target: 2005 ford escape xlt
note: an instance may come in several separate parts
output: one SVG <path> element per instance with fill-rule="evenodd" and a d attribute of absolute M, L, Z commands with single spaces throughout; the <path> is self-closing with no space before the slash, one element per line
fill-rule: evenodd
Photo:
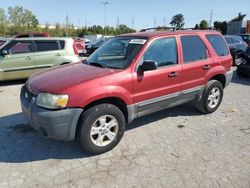
<path fill-rule="evenodd" d="M 22 109 L 32 127 L 48 138 L 67 141 L 77 140 L 82 148 L 89 153 L 98 154 L 109 151 L 117 145 L 123 136 L 126 125 L 136 118 L 154 112 L 191 101 L 195 101 L 197 108 L 204 113 L 212 113 L 218 108 L 222 100 L 224 88 L 228 85 L 232 78 L 231 64 L 232 60 L 229 50 L 221 34 L 215 31 L 175 31 L 173 32 L 145 32 L 123 35 L 112 38 L 102 46 L 84 61 L 55 68 L 32 76 L 22 88 L 20 96 Z"/>

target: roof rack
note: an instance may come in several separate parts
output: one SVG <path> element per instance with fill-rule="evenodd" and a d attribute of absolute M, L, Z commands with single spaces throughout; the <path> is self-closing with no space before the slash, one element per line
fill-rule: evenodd
<path fill-rule="evenodd" d="M 183 28 L 169 27 L 151 27 L 153 28 L 149 28 L 141 29 L 140 32 L 145 32 L 151 30 L 155 30 L 153 31 L 158 30 L 163 30 L 161 29 L 166 30 L 172 31 L 181 30 L 215 30 L 215 29 L 214 27 L 204 28 L 206 29 L 198 28 Z"/>

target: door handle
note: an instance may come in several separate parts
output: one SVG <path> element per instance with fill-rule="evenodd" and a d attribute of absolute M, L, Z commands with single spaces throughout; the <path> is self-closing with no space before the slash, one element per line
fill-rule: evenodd
<path fill-rule="evenodd" d="M 207 70 L 210 69 L 211 66 L 209 65 L 204 65 L 203 68 L 203 70 Z"/>
<path fill-rule="evenodd" d="M 58 53 L 54 56 L 62 56 L 60 55 L 62 54 Z"/>
<path fill-rule="evenodd" d="M 29 60 L 33 59 L 29 56 L 25 58 L 25 60 Z"/>
<path fill-rule="evenodd" d="M 176 72 L 172 72 L 168 74 L 169 79 L 170 78 L 173 78 L 178 76 L 178 73 Z"/>

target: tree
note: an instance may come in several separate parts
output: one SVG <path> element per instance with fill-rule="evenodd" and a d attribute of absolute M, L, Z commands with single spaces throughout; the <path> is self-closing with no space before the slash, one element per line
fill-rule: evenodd
<path fill-rule="evenodd" d="M 196 30 L 200 29 L 199 25 L 197 23 L 194 28 Z"/>
<path fill-rule="evenodd" d="M 207 29 L 209 24 L 208 23 L 206 20 L 202 20 L 199 25 L 199 28 L 202 29 Z"/>
<path fill-rule="evenodd" d="M 221 33 L 225 35 L 226 33 L 227 35 L 227 22 L 225 21 L 221 22 L 219 21 L 215 21 L 214 24 L 214 28 L 219 31 L 221 31 Z"/>
<path fill-rule="evenodd" d="M 5 35 L 8 30 L 8 22 L 7 17 L 3 8 L 2 10 L 0 7 L 0 35 L 3 36 Z"/>
<path fill-rule="evenodd" d="M 237 14 L 239 15 L 230 21 L 242 21 L 246 15 L 247 14 L 243 14 L 239 13 Z"/>
<path fill-rule="evenodd" d="M 21 32 L 29 32 L 31 29 L 36 30 L 38 25 L 39 25 L 39 22 L 35 15 L 29 10 L 23 8 L 23 7 L 16 6 L 13 8 L 14 7 L 10 7 L 8 8 L 9 20 L 13 28 L 13 32 L 17 32 L 16 33 L 23 31 Z"/>
<path fill-rule="evenodd" d="M 181 29 L 184 25 L 185 24 L 184 21 L 184 16 L 182 14 L 178 14 L 174 16 L 173 16 L 171 21 L 170 24 L 178 29 Z"/>

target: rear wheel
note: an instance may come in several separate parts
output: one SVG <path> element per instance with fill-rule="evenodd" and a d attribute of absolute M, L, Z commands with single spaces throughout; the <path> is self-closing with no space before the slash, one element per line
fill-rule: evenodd
<path fill-rule="evenodd" d="M 200 101 L 198 101 L 197 105 L 197 109 L 202 112 L 207 114 L 213 112 L 219 107 L 223 97 L 223 88 L 222 84 L 218 81 L 216 80 L 213 80 L 209 81 L 206 89 Z"/>
<path fill-rule="evenodd" d="M 244 58 L 237 54 L 236 54 L 234 58 L 234 64 L 235 66 L 239 66 L 241 63 L 242 65 L 242 63 L 244 60 Z"/>
<path fill-rule="evenodd" d="M 123 114 L 119 108 L 111 104 L 101 104 L 90 108 L 85 112 L 83 114 L 80 119 L 79 124 L 79 128 L 77 134 L 77 140 L 82 149 L 92 154 L 98 154 L 103 153 L 109 151 L 115 147 L 120 141 L 123 136 L 125 130 L 126 124 L 125 118 Z"/>

